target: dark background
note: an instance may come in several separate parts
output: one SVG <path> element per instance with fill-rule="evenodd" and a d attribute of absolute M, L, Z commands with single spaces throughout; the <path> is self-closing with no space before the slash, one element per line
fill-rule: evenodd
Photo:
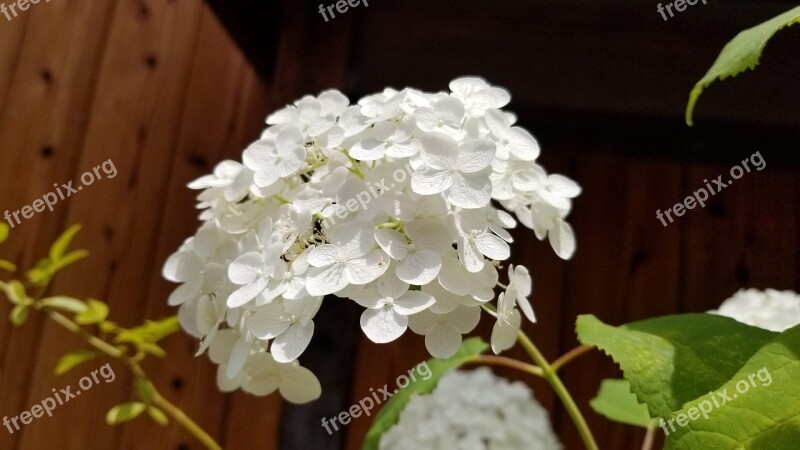
<path fill-rule="evenodd" d="M 694 129 L 682 124 L 689 91 L 734 34 L 794 6 L 791 1 L 710 1 L 693 6 L 664 23 L 653 1 L 469 1 L 373 0 L 326 23 L 318 12 L 319 2 L 232 0 L 54 0 L 34 6 L 9 23 L 0 16 L 0 210 L 14 210 L 111 157 L 120 173 L 16 227 L 0 254 L 24 267 L 34 264 L 61 230 L 73 222 L 85 225 L 76 243 L 92 252 L 90 259 L 65 272 L 53 286 L 53 293 L 98 297 L 111 303 L 113 319 L 126 326 L 174 313 L 165 303 L 172 286 L 159 276 L 162 262 L 197 226 L 193 195 L 184 185 L 226 158 L 239 158 L 242 148 L 257 136 L 268 112 L 308 93 L 336 86 L 354 99 L 387 86 L 440 90 L 459 75 L 478 75 L 512 92 L 510 108 L 541 142 L 543 166 L 576 179 L 584 188 L 570 217 L 578 238 L 578 252 L 570 262 L 561 261 L 526 229 L 517 230 L 512 262 L 528 264 L 534 277 L 533 303 L 540 323 L 526 327 L 550 360 L 576 345 L 573 329 L 576 315 L 589 312 L 613 324 L 659 315 L 712 309 L 741 287 L 796 289 L 800 283 L 798 145 L 800 134 L 800 61 L 797 57 L 800 27 L 783 31 L 768 45 L 760 69 L 711 87 L 700 99 Z M 302 360 L 323 378 L 323 398 L 310 405 L 289 408 L 276 396 L 262 398 L 218 393 L 214 381 L 215 367 L 205 358 L 193 358 L 196 343 L 181 333 L 165 342 L 169 357 L 146 365 L 161 389 L 229 449 L 357 449 L 371 422 L 362 416 L 331 438 L 319 425 L 321 417 L 335 415 L 426 358 L 422 338 L 409 334 L 391 345 L 370 344 L 358 329 L 359 307 L 346 302 L 325 301 L 311 348 Z M 0 448 L 185 449 L 200 447 L 175 424 L 162 429 L 144 419 L 113 429 L 102 422 L 107 409 L 133 396 L 129 377 L 116 365 L 117 378 L 12 435 L 0 431 Z M 34 317 L 22 329 L 0 324 L 0 415 L 15 415 L 50 394 L 51 388 L 74 384 L 94 362 L 60 378 L 51 373 L 59 356 L 81 344 L 55 325 Z M 620 375 L 609 360 L 594 353 L 568 366 L 562 373 L 603 449 L 639 449 L 644 432 L 609 423 L 587 406 L 602 378 Z M 692 210 L 665 229 L 654 213 L 668 208 L 758 150 L 767 162 L 766 170 L 750 173 L 717 195 L 705 209 Z M 576 431 L 546 384 L 531 383 L 567 449 L 581 448 Z M 486 317 L 476 333 L 487 337 L 491 324 Z M 517 347 L 509 355 L 525 358 Z M 2 303 L 0 317 L 11 309 Z"/>

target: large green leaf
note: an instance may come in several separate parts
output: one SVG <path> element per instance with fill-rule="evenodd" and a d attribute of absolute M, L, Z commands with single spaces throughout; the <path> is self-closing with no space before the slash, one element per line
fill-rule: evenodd
<path fill-rule="evenodd" d="M 672 414 L 675 418 L 684 413 L 682 428 L 677 421 L 663 425 L 669 433 L 666 448 L 678 450 L 750 449 L 765 450 L 795 449 L 800 447 L 800 325 L 779 335 L 757 352 L 730 380 L 715 391 L 687 403 L 683 409 Z M 701 409 L 706 412 L 697 417 Z M 687 422 L 686 418 L 698 417 Z"/>
<path fill-rule="evenodd" d="M 651 425 L 652 421 L 648 412 L 647 406 L 638 402 L 637 397 L 630 391 L 630 384 L 627 380 L 607 379 L 602 381 L 598 395 L 590 401 L 590 406 L 598 413 L 613 421 L 635 426 L 646 428 Z"/>
<path fill-rule="evenodd" d="M 773 35 L 783 28 L 800 22 L 800 8 L 799 6 L 753 28 L 741 32 L 725 46 L 715 62 L 706 74 L 695 86 L 691 92 L 686 111 L 686 123 L 691 126 L 693 113 L 697 100 L 705 88 L 718 79 L 723 80 L 729 77 L 737 75 L 749 69 L 754 69 L 758 63 L 762 52 L 766 45 Z"/>
<path fill-rule="evenodd" d="M 416 381 L 412 381 L 406 388 L 400 390 L 386 403 L 381 408 L 366 436 L 363 445 L 363 450 L 378 450 L 381 436 L 396 423 L 403 409 L 414 395 L 423 395 L 433 391 L 441 377 L 450 371 L 472 360 L 478 355 L 488 349 L 489 345 L 478 337 L 465 340 L 457 353 L 449 359 L 431 359 L 426 362 L 432 375 L 426 380 L 421 377 L 417 377 Z"/>
<path fill-rule="evenodd" d="M 607 325 L 591 315 L 579 316 L 577 323 L 578 338 L 582 343 L 596 346 L 614 359 L 620 366 L 640 402 L 647 404 L 651 417 L 666 417 L 689 401 L 703 395 L 727 382 L 759 349 L 774 337 L 776 333 L 742 324 L 730 318 L 708 314 L 686 314 L 661 317 L 628 324 L 618 327 Z"/>

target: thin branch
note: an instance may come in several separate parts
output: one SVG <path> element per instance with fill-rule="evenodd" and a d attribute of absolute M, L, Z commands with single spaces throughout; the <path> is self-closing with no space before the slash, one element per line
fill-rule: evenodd
<path fill-rule="evenodd" d="M 534 365 L 525 363 L 511 358 L 499 356 L 485 355 L 477 355 L 473 360 L 474 363 L 507 367 L 541 377 L 545 377 L 542 369 Z"/>
<path fill-rule="evenodd" d="M 554 361 L 551 366 L 555 372 L 558 372 L 560 368 L 561 368 L 573 360 L 590 351 L 595 347 L 586 345 L 582 345 L 571 350 Z"/>

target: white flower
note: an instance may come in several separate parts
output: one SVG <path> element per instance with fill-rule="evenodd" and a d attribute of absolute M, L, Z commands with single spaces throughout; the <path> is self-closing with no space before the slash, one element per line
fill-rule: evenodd
<path fill-rule="evenodd" d="M 466 210 L 458 213 L 456 224 L 459 234 L 459 243 L 458 247 L 459 257 L 469 272 L 478 272 L 484 267 L 484 256 L 494 260 L 506 260 L 510 255 L 510 249 L 507 242 L 490 232 L 488 219 L 483 211 L 473 210 Z"/>
<path fill-rule="evenodd" d="M 754 326 L 777 332 L 781 332 L 800 324 L 800 295 L 792 291 L 780 291 L 772 289 L 761 291 L 752 288 L 746 290 L 742 289 L 721 304 L 718 310 L 709 311 L 709 313 L 730 317 L 740 322 Z"/>
<path fill-rule="evenodd" d="M 367 308 L 362 314 L 360 322 L 363 331 L 373 342 L 380 343 L 390 342 L 398 338 L 406 331 L 408 324 L 408 316 L 423 311 L 435 303 L 434 297 L 422 292 L 409 290 L 409 285 L 396 278 L 393 274 L 387 274 L 371 286 L 359 291 L 354 297 L 359 304 Z"/>
<path fill-rule="evenodd" d="M 471 332 L 477 325 L 480 318 L 480 308 L 462 306 L 446 314 L 436 314 L 426 310 L 410 317 L 409 326 L 415 333 L 425 335 L 425 344 L 431 355 L 437 358 L 448 358 L 454 355 L 462 343 L 462 335 Z"/>
<path fill-rule="evenodd" d="M 518 221 L 533 231 L 539 240 L 548 239 L 558 255 L 566 260 L 575 252 L 575 238 L 566 220 L 580 187 L 566 176 L 550 175 L 534 161 L 540 151 L 534 136 L 514 125 L 516 116 L 500 109 L 510 102 L 509 93 L 477 77 L 464 77 L 450 83 L 451 92 L 430 93 L 412 89 L 387 89 L 353 103 L 334 89 L 302 98 L 269 116 L 260 138 L 245 149 L 240 162 L 226 159 L 211 174 L 198 178 L 188 186 L 198 190 L 201 227 L 164 263 L 163 277 L 178 284 L 167 301 L 178 308 L 181 327 L 200 341 L 197 354 L 207 353 L 218 367 L 217 383 L 224 392 L 241 389 L 261 396 L 278 389 L 290 401 L 309 401 L 319 396 L 319 381 L 297 362 L 313 337 L 316 316 L 325 295 L 333 294 L 365 306 L 360 323 L 365 334 L 375 342 L 390 342 L 409 329 L 424 336 L 431 355 L 449 357 L 480 320 L 481 308 L 497 301 L 497 322 L 491 343 L 497 352 L 511 345 L 522 316 L 536 320 L 527 298 L 532 286 L 526 268 L 510 266 L 509 287 L 498 297 L 498 261 L 509 259 L 512 237 L 508 231 Z"/>
<path fill-rule="evenodd" d="M 436 278 L 442 265 L 441 255 L 450 247 L 451 236 L 446 227 L 438 223 L 429 221 L 410 223 L 406 231 L 409 240 L 399 232 L 389 229 L 383 229 L 375 231 L 375 236 L 382 249 L 393 259 L 400 261 L 396 269 L 396 274 L 399 279 L 407 283 L 421 286 L 429 283 Z"/>
<path fill-rule="evenodd" d="M 286 300 L 261 307 L 248 319 L 247 325 L 251 333 L 258 338 L 265 340 L 274 339 L 270 351 L 277 362 L 285 363 L 297 359 L 307 347 L 313 335 L 314 327 L 313 318 L 316 314 L 322 302 L 320 297 L 310 297 L 305 299 L 295 300 Z"/>
<path fill-rule="evenodd" d="M 491 198 L 490 165 L 494 157 L 495 147 L 492 142 L 484 139 L 469 139 L 460 144 L 451 137 L 434 131 L 423 136 L 421 154 L 425 167 L 414 172 L 412 178 L 412 185 L 414 192 L 425 196 L 447 191 L 447 197 L 454 206 L 468 209 L 485 207 Z"/>
<path fill-rule="evenodd" d="M 321 386 L 315 375 L 296 361 L 288 363 L 279 363 L 268 353 L 257 353 L 250 357 L 245 367 L 245 371 L 249 379 L 243 385 L 243 390 L 258 396 L 264 396 L 278 390 L 287 401 L 300 404 L 312 401 L 320 397 L 321 393 Z"/>
<path fill-rule="evenodd" d="M 518 304 L 520 308 L 525 315 L 532 323 L 536 323 L 536 318 L 532 308 L 527 298 L 532 293 L 532 281 L 528 269 L 522 265 L 517 266 L 509 265 L 508 273 L 509 279 L 509 283 L 506 291 L 506 295 L 511 306 L 513 307 L 514 303 Z"/>
<path fill-rule="evenodd" d="M 379 446 L 380 450 L 459 449 L 490 450 L 558 450 L 562 448 L 551 426 L 547 410 L 533 398 L 532 390 L 520 382 L 511 382 L 496 376 L 485 366 L 471 371 L 452 371 L 444 375 L 430 394 L 413 396 L 401 413 L 398 422 L 382 435 Z"/>
<path fill-rule="evenodd" d="M 307 282 L 307 290 L 312 296 L 329 294 L 339 291 L 349 284 L 362 285 L 375 280 L 387 270 L 389 264 L 385 261 L 383 252 L 374 248 L 376 245 L 371 227 L 365 223 L 354 223 L 335 227 L 329 234 L 333 243 L 322 245 L 313 249 L 308 256 L 308 262 L 312 267 L 309 271 Z"/>
<path fill-rule="evenodd" d="M 302 167 L 306 153 L 301 132 L 293 126 L 287 126 L 280 131 L 274 141 L 266 139 L 255 142 L 244 152 L 243 157 L 244 163 L 247 167 L 255 172 L 254 181 L 257 187 L 267 187 L 272 185 L 281 178 L 292 175 Z"/>
<path fill-rule="evenodd" d="M 465 110 L 463 103 L 455 97 L 445 97 L 435 102 L 432 108 L 424 107 L 416 109 L 414 116 L 417 125 L 423 132 L 441 132 L 456 139 L 459 139 L 464 136 L 461 122 L 464 116 Z"/>
<path fill-rule="evenodd" d="M 350 150 L 350 156 L 362 160 L 372 161 L 381 159 L 387 156 L 393 158 L 405 158 L 410 157 L 418 153 L 420 149 L 419 141 L 412 139 L 415 126 L 415 122 L 412 118 L 399 125 L 388 122 L 384 122 L 376 123 L 372 129 L 369 138 L 357 142 Z"/>
<path fill-rule="evenodd" d="M 497 143 L 497 157 L 503 160 L 507 160 L 511 154 L 519 160 L 528 161 L 534 161 L 538 156 L 540 151 L 538 143 L 530 133 L 519 127 L 511 127 L 511 124 L 507 117 L 500 111 L 496 109 L 491 109 L 486 111 L 486 123 Z"/>

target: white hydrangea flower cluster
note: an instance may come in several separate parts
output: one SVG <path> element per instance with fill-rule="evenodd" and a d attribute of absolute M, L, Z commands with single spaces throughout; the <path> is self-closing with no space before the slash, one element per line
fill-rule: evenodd
<path fill-rule="evenodd" d="M 163 277 L 180 285 L 169 298 L 169 305 L 180 306 L 181 323 L 187 332 L 203 340 L 198 355 L 210 348 L 211 359 L 219 365 L 219 386 L 226 391 L 240 388 L 258 395 L 279 390 L 289 401 L 304 402 L 319 396 L 319 381 L 297 362 L 314 334 L 314 318 L 326 294 L 350 299 L 365 307 L 360 324 L 368 337 L 379 344 L 395 340 L 408 329 L 425 336 L 426 345 L 433 357 L 450 357 L 478 322 L 482 306 L 495 299 L 499 262 L 509 258 L 515 217 L 491 203 L 494 199 L 541 239 L 548 238 L 557 255 L 568 260 L 575 250 L 574 234 L 565 219 L 581 187 L 564 176 L 547 174 L 535 161 L 539 153 L 538 143 L 528 132 L 514 125 L 515 116 L 499 110 L 511 100 L 508 93 L 477 78 L 461 78 L 450 83 L 451 92 L 425 93 L 413 89 L 391 90 L 366 97 L 353 106 L 339 91 L 326 91 L 315 97 L 307 96 L 269 116 L 262 137 L 243 152 L 242 162 L 222 161 L 211 174 L 191 182 L 189 188 L 202 190 L 198 198 L 203 224 L 164 265 Z M 536 320 L 527 298 L 532 288 L 528 270 L 520 266 L 509 268 L 509 285 L 499 297 L 492 343 L 496 353 L 511 346 L 521 321 L 518 307 L 531 322 Z"/>
<path fill-rule="evenodd" d="M 777 332 L 781 332 L 800 324 L 800 295 L 792 291 L 781 291 L 770 289 L 763 291 L 751 288 L 746 290 L 742 289 L 721 304 L 718 310 L 708 311 L 711 313 L 729 317 L 746 324 Z"/>
<path fill-rule="evenodd" d="M 453 371 L 442 377 L 432 394 L 413 397 L 401 413 L 398 423 L 382 435 L 379 450 L 457 449 L 464 450 L 555 450 L 563 448 L 551 427 L 547 411 L 534 399 L 532 391 L 520 381 L 512 383 L 495 375 L 485 366 L 472 371 Z"/>

